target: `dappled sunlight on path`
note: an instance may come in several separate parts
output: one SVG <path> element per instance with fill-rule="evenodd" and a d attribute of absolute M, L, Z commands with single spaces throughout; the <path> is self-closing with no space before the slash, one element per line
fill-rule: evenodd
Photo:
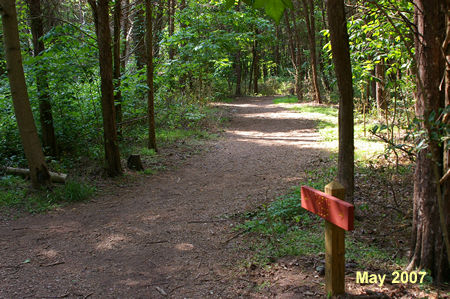
<path fill-rule="evenodd" d="M 250 254 L 233 228 L 236 224 L 235 215 L 254 209 L 276 198 L 305 177 L 305 172 L 329 153 L 318 140 L 319 136 L 314 128 L 315 121 L 308 118 L 307 114 L 295 113 L 273 104 L 271 97 L 237 99 L 233 104 L 221 104 L 231 110 L 232 118 L 221 138 L 210 143 L 208 151 L 187 160 L 176 168 L 141 179 L 140 184 L 118 187 L 90 202 L 72 206 L 46 214 L 0 223 L 0 245 L 2 249 L 0 298 L 37 297 L 148 298 L 156 298 L 163 295 L 178 298 L 232 298 L 250 295 L 249 282 L 239 279 L 237 265 Z M 283 288 L 292 289 L 299 280 L 290 279 L 283 281 Z"/>

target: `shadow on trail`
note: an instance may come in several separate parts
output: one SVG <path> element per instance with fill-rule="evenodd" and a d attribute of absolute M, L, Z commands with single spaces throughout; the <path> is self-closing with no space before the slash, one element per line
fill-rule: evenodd
<path fill-rule="evenodd" d="M 306 170 L 314 168 L 319 159 L 329 156 L 329 152 L 317 142 L 318 134 L 313 130 L 315 122 L 281 108 L 271 106 L 271 97 L 233 102 L 235 115 L 226 129 L 225 137 L 218 140 L 208 152 L 191 158 L 182 166 L 142 179 L 142 185 L 112 188 L 108 194 L 100 194 L 95 201 L 73 205 L 44 215 L 30 216 L 0 224 L 0 245 L 2 249 L 0 298 L 27 297 L 63 296 L 67 297 L 88 296 L 95 298 L 156 298 L 160 296 L 208 298 L 233 298 L 258 293 L 254 283 L 240 279 L 237 265 L 254 253 L 247 251 L 246 241 L 235 236 L 233 215 L 254 209 L 267 203 L 304 179 Z M 276 292 L 290 294 L 296 288 L 303 288 L 300 275 L 296 281 L 275 284 Z"/>

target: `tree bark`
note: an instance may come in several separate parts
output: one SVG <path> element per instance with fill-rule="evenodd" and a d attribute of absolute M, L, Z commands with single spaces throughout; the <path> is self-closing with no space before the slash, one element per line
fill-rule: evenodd
<path fill-rule="evenodd" d="M 327 43 L 328 42 L 326 38 L 327 37 L 321 36 L 320 41 L 319 49 L 321 49 L 318 56 L 319 62 L 320 71 L 322 75 L 322 79 L 325 87 L 328 92 L 331 92 L 331 86 L 329 80 L 329 73 L 325 67 L 326 64 L 327 66 L 330 62 L 327 54 L 325 53 L 321 53 L 323 48 L 323 43 Z M 328 28 L 327 22 L 326 19 L 326 6 L 325 1 L 321 1 L 321 11 L 322 21 L 323 25 L 322 28 Z"/>
<path fill-rule="evenodd" d="M 299 102 L 303 102 L 303 82 L 304 74 L 302 66 L 303 62 L 302 59 L 302 55 L 303 49 L 301 41 L 301 34 L 300 27 L 297 21 L 299 16 L 298 15 L 299 13 L 297 8 L 296 10 L 292 11 L 291 16 L 293 24 L 293 34 L 294 38 L 293 38 L 295 46 L 295 59 L 294 57 L 296 67 L 295 68 L 295 93 L 297 94 L 297 98 Z"/>
<path fill-rule="evenodd" d="M 241 83 L 242 75 L 241 56 L 241 51 L 239 48 L 236 54 L 235 68 L 236 76 L 236 85 L 235 96 L 241 96 Z"/>
<path fill-rule="evenodd" d="M 153 55 L 156 59 L 157 58 L 159 57 L 160 47 L 160 42 L 162 38 L 162 34 L 161 33 L 164 26 L 164 5 L 163 0 L 159 0 L 158 2 L 157 9 L 155 21 L 154 20 L 155 24 L 153 32 L 154 37 L 153 50 Z"/>
<path fill-rule="evenodd" d="M 255 37 L 253 49 L 253 91 L 256 95 L 258 92 L 258 80 L 260 75 L 259 68 L 259 62 L 258 47 L 258 43 L 257 39 L 258 31 L 255 32 Z"/>
<path fill-rule="evenodd" d="M 128 32 L 130 27 L 129 17 L 130 7 L 130 0 L 124 0 L 124 5 L 122 22 L 122 26 L 123 42 L 121 48 L 121 67 L 122 71 L 125 71 L 127 65 L 129 52 L 129 36 Z"/>
<path fill-rule="evenodd" d="M 135 12 L 133 24 L 133 38 L 135 50 L 136 66 L 140 70 L 146 65 L 145 48 L 144 39 L 145 41 L 145 21 L 143 4 L 142 0 L 135 0 Z"/>
<path fill-rule="evenodd" d="M 115 0 L 113 18 L 113 72 L 114 92 L 114 98 L 116 117 L 116 123 L 122 122 L 122 100 L 120 88 L 121 64 L 121 27 L 121 0 Z M 120 135 L 120 129 L 118 126 L 118 135 Z"/>
<path fill-rule="evenodd" d="M 280 46 L 279 48 L 280 42 L 280 27 L 279 25 L 275 25 L 275 34 L 276 32 L 274 50 L 273 49 L 274 54 L 274 59 L 275 67 L 274 72 L 275 76 L 279 76 L 280 64 Z"/>
<path fill-rule="evenodd" d="M 353 107 L 353 97 L 352 74 L 349 46 L 349 39 L 347 29 L 347 22 L 345 12 L 344 0 L 328 0 L 327 5 L 327 11 L 333 59 L 340 97 L 339 104 L 339 143 L 338 166 L 338 181 L 346 188 L 346 200 L 353 203 L 354 185 L 354 130 Z"/>
<path fill-rule="evenodd" d="M 93 10 L 96 26 L 98 49 L 99 47 L 99 60 L 101 83 L 101 98 L 103 122 L 105 155 L 107 166 L 107 172 L 109 176 L 114 176 L 121 175 L 123 171 L 122 169 L 118 144 L 115 117 L 114 94 L 114 89 L 112 77 L 113 68 L 111 46 L 111 34 L 109 24 L 109 0 L 88 0 Z"/>
<path fill-rule="evenodd" d="M 310 56 L 312 71 L 312 80 L 314 101 L 321 104 L 321 97 L 319 85 L 318 81 L 317 66 L 316 46 L 315 29 L 314 6 L 313 0 L 302 0 L 303 8 L 303 12 L 307 27 L 309 46 L 310 52 Z"/>
<path fill-rule="evenodd" d="M 145 0 L 146 16 L 146 45 L 147 67 L 147 80 L 148 92 L 147 96 L 148 112 L 148 135 L 149 137 L 148 148 L 157 151 L 156 136 L 155 122 L 154 109 L 154 98 L 153 75 L 153 51 L 152 40 L 153 36 L 152 29 L 152 7 L 151 0 Z"/>
<path fill-rule="evenodd" d="M 57 156 L 57 152 L 56 139 L 54 129 L 51 102 L 46 72 L 42 65 L 37 65 L 36 80 L 39 103 L 39 107 L 42 138 L 42 144 L 47 155 L 53 156 Z M 45 49 L 44 44 L 41 38 L 43 35 L 43 26 L 40 0 L 27 0 L 31 19 L 31 28 L 34 52 L 33 50 L 34 57 L 38 57 Z"/>
<path fill-rule="evenodd" d="M 443 149 L 435 139 L 431 138 L 427 148 L 418 153 L 414 178 L 414 197 L 412 243 L 413 249 L 410 263 L 407 269 L 413 269 L 417 267 L 430 270 L 434 279 L 438 281 L 442 278 L 449 277 L 449 265 L 447 261 L 447 256 L 443 240 L 443 232 L 440 225 L 439 202 L 443 199 L 448 203 L 448 199 L 443 198 L 442 189 L 448 188 L 449 182 L 444 182 L 445 186 L 440 186 L 439 179 L 442 174 L 442 169 Z M 414 38 L 416 51 L 417 75 L 417 89 L 416 114 L 420 119 L 424 119 L 422 126 L 431 137 L 435 131 L 435 125 L 432 113 L 439 115 L 439 109 L 444 107 L 445 101 L 445 90 L 440 90 L 440 83 L 444 74 L 445 64 L 441 50 L 441 45 L 445 38 L 445 0 L 415 0 L 414 20 L 417 31 Z M 445 228 L 448 234 L 448 226 L 444 224 Z"/>
<path fill-rule="evenodd" d="M 443 46 L 443 50 L 445 54 L 446 61 L 445 84 L 445 105 L 446 107 L 450 105 L 450 2 L 447 0 L 446 23 L 446 36 L 445 41 Z M 446 183 L 442 183 L 443 191 L 443 198 L 448 200 L 444 202 L 445 206 L 443 207 L 443 211 L 447 214 L 446 226 L 450 228 L 450 204 L 448 198 L 450 198 L 450 177 L 444 182 Z M 447 174 L 450 170 L 450 148 L 449 146 L 445 152 L 444 150 L 443 165 L 443 173 Z M 450 113 L 444 116 L 443 122 L 450 126 Z M 450 253 L 447 246 L 447 258 Z"/>
<path fill-rule="evenodd" d="M 375 69 L 375 75 L 377 79 L 375 84 L 377 109 L 379 117 L 383 116 L 381 115 L 386 115 L 387 111 L 387 101 L 385 95 L 385 72 L 384 59 L 381 59 L 380 63 L 376 64 Z"/>
<path fill-rule="evenodd" d="M 24 151 L 30 171 L 31 180 L 33 187 L 38 188 L 51 185 L 50 176 L 37 132 L 29 100 L 22 62 L 19 38 L 17 15 L 14 0 L 4 0 L 0 2 L 0 11 L 2 18 L 5 52 L 8 76 L 14 108 L 14 110 Z"/>
<path fill-rule="evenodd" d="M 168 0 L 168 31 L 169 37 L 173 36 L 174 32 L 175 24 L 175 14 L 176 0 Z M 171 46 L 170 44 L 169 51 L 169 59 L 172 60 L 174 59 L 175 53 L 175 49 L 172 44 Z"/>
<path fill-rule="evenodd" d="M 294 75 L 294 87 L 295 93 L 299 102 L 303 102 L 302 83 L 300 78 L 301 76 L 301 46 L 299 42 L 300 39 L 295 21 L 295 16 L 292 10 L 291 13 L 291 17 L 294 23 L 295 34 L 291 28 L 287 10 L 285 13 L 285 19 L 287 30 L 289 42 L 289 51 L 291 62 L 295 72 Z"/>

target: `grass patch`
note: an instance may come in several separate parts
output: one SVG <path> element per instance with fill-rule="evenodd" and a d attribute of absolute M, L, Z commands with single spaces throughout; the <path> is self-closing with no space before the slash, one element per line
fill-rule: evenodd
<path fill-rule="evenodd" d="M 294 96 L 284 96 L 286 97 L 278 98 L 274 99 L 273 102 L 274 104 L 278 104 L 287 103 L 287 104 L 294 103 L 298 103 L 298 98 Z"/>
<path fill-rule="evenodd" d="M 0 206 L 3 210 L 12 209 L 19 211 L 24 211 L 30 213 L 41 213 L 69 203 L 84 201 L 90 198 L 95 192 L 95 188 L 85 183 L 74 181 L 68 181 L 63 185 L 53 185 L 52 190 L 35 190 L 30 188 L 30 183 L 22 178 L 8 175 L 0 177 Z"/>
<path fill-rule="evenodd" d="M 309 113 L 313 119 L 317 121 L 316 127 L 321 137 L 321 140 L 329 143 L 329 148 L 333 151 L 337 151 L 338 147 L 338 109 L 331 106 L 313 106 L 307 105 L 305 106 L 289 108 L 292 110 L 301 113 Z M 373 137 L 368 130 L 373 124 L 369 121 L 365 125 L 366 130 L 364 132 L 364 125 L 360 120 L 356 120 L 354 128 L 355 140 L 355 160 L 364 161 L 371 160 L 374 156 L 380 155 L 384 152 L 385 144 L 381 141 Z"/>
<path fill-rule="evenodd" d="M 338 112 L 339 112 L 337 108 L 330 106 L 320 106 L 304 105 L 306 106 L 294 107 L 293 107 L 289 109 L 300 113 L 313 113 L 322 114 L 326 116 L 337 117 L 338 117 Z"/>
<path fill-rule="evenodd" d="M 142 147 L 144 148 L 141 148 L 140 152 L 142 156 L 149 156 L 151 157 L 156 155 L 156 151 L 154 149 L 150 149 L 146 147 Z"/>
<path fill-rule="evenodd" d="M 250 244 L 250 249 L 256 252 L 253 263 L 263 267 L 279 258 L 286 256 L 318 256 L 324 252 L 324 224 L 323 219 L 301 208 L 300 185 L 307 185 L 319 190 L 324 190 L 325 185 L 334 179 L 337 171 L 336 167 L 324 167 L 315 170 L 307 171 L 307 179 L 298 186 L 294 188 L 287 194 L 278 198 L 266 206 L 261 207 L 257 212 L 245 214 L 245 221 L 237 228 L 247 232 L 256 239 Z M 405 264 L 406 260 L 402 257 L 396 258 L 394 248 L 386 248 L 383 243 L 363 242 L 352 232 L 347 234 L 346 243 L 346 258 L 355 262 L 360 269 L 371 268 L 376 268 L 382 265 L 392 269 Z M 368 170 L 357 167 L 356 171 L 361 173 Z"/>
<path fill-rule="evenodd" d="M 212 139 L 217 137 L 217 135 L 209 133 L 209 132 L 202 130 L 194 130 L 174 129 L 159 129 L 161 130 L 157 130 L 156 135 L 158 140 L 160 141 L 167 142 L 171 142 L 188 139 L 189 138 L 208 139 Z"/>
<path fill-rule="evenodd" d="M 246 221 L 237 228 L 247 231 L 256 236 L 260 240 L 251 244 L 251 250 L 257 252 L 255 259 L 257 264 L 264 265 L 270 262 L 275 258 L 281 257 L 287 255 L 303 255 L 315 253 L 318 249 L 320 251 L 323 246 L 321 238 L 318 231 L 303 228 L 312 227 L 319 221 L 319 217 L 308 212 L 301 208 L 300 197 L 300 188 L 294 188 L 290 193 L 279 198 L 267 206 L 263 206 L 259 211 L 246 215 Z"/>
<path fill-rule="evenodd" d="M 301 208 L 300 186 L 306 185 L 319 190 L 324 190 L 325 185 L 334 180 L 337 174 L 336 154 L 338 145 L 338 110 L 334 107 L 306 105 L 290 108 L 300 113 L 306 113 L 317 122 L 317 129 L 321 137 L 322 142 L 327 142 L 331 150 L 330 161 L 317 169 L 306 171 L 306 179 L 286 194 L 253 213 L 247 214 L 244 222 L 240 228 L 247 232 L 256 239 L 251 246 L 256 252 L 254 263 L 264 266 L 280 257 L 291 255 L 296 256 L 321 255 L 324 251 L 324 229 L 323 220 L 317 216 Z M 355 190 L 355 196 L 367 198 L 367 203 L 364 199 L 357 202 L 357 206 L 365 216 L 363 221 L 355 225 L 373 229 L 377 227 L 376 231 L 385 232 L 385 234 L 375 238 L 374 231 L 368 236 L 360 232 L 352 232 L 347 234 L 346 245 L 346 258 L 357 263 L 360 269 L 381 267 L 388 268 L 397 268 L 405 263 L 405 259 L 401 255 L 397 255 L 398 251 L 389 239 L 389 232 L 381 228 L 385 226 L 394 227 L 404 220 L 404 215 L 396 215 L 392 209 L 385 211 L 372 204 L 371 194 L 377 194 L 382 186 L 386 186 L 392 177 L 382 169 L 376 169 L 371 163 L 374 156 L 380 156 L 384 151 L 384 143 L 370 137 L 370 133 L 364 134 L 364 128 L 362 122 L 356 121 L 355 130 L 355 171 L 362 194 Z M 410 173 L 411 169 L 407 166 L 398 168 L 403 172 Z M 289 103 L 282 98 L 275 103 Z M 387 205 L 386 201 L 382 196 L 382 204 Z M 408 210 L 402 207 L 398 210 Z M 367 123 L 366 128 L 371 126 Z"/>
<path fill-rule="evenodd" d="M 149 168 L 148 168 L 144 170 L 143 169 L 142 173 L 148 175 L 153 175 L 157 173 L 157 170 Z"/>
<path fill-rule="evenodd" d="M 234 99 L 232 98 L 222 98 L 217 101 L 225 103 L 230 103 L 234 102 Z"/>

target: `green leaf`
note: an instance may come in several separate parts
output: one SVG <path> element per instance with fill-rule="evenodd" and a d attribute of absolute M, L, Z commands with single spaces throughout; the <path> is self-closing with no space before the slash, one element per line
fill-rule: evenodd
<path fill-rule="evenodd" d="M 231 8 L 231 7 L 235 5 L 235 0 L 226 0 L 225 3 L 225 9 L 227 10 Z"/>
<path fill-rule="evenodd" d="M 253 4 L 254 9 L 255 8 L 264 8 L 267 15 L 274 19 L 278 24 L 286 8 L 292 8 L 293 6 L 291 0 L 255 0 Z"/>

